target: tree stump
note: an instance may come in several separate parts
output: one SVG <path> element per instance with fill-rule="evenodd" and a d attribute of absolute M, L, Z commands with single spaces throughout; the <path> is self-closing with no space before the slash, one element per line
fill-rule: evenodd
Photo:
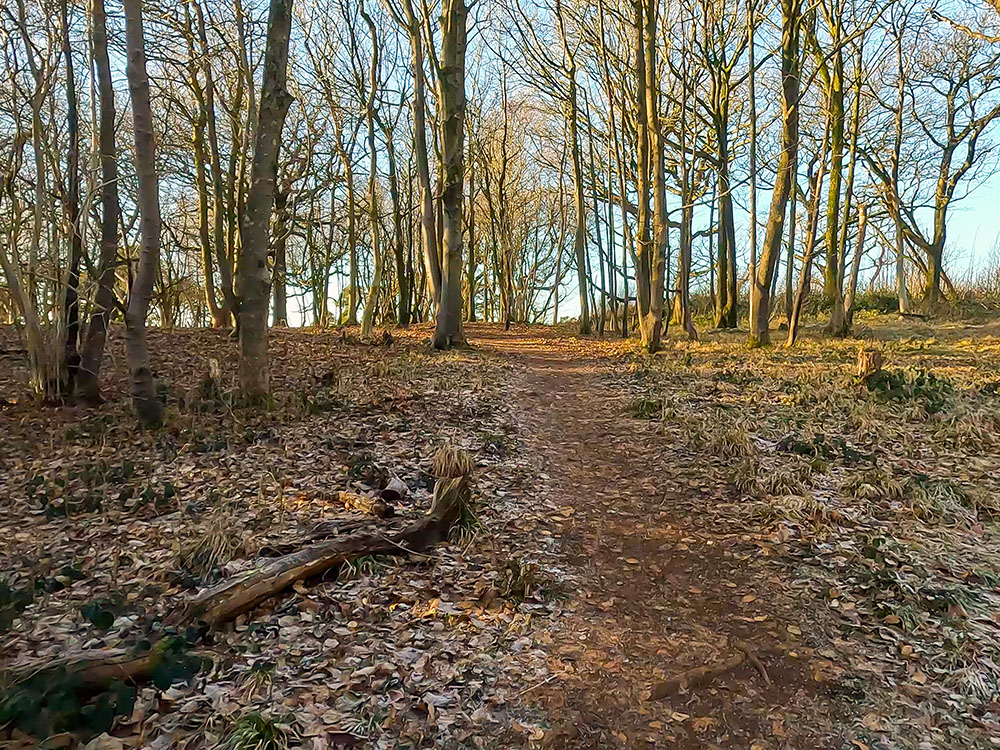
<path fill-rule="evenodd" d="M 866 378 L 878 372 L 882 369 L 883 360 L 881 350 L 873 347 L 864 347 L 858 350 L 857 365 L 857 374 L 859 378 Z"/>

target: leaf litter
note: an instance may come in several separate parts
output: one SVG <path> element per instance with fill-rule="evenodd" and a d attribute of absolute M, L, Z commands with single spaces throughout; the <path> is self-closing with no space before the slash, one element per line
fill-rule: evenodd
<path fill-rule="evenodd" d="M 419 342 L 427 331 L 394 332 L 389 346 L 363 346 L 328 332 L 275 330 L 272 341 L 274 403 L 260 413 L 241 409 L 233 399 L 233 342 L 212 331 L 151 332 L 170 419 L 162 433 L 138 433 L 127 411 L 120 337 L 113 338 L 107 403 L 98 409 L 38 409 L 20 400 L 15 380 L 2 381 L 4 448 L 0 461 L 0 532 L 8 542 L 0 552 L 0 654 L 6 664 L 78 650 L 130 646 L 160 626 L 165 613 L 196 591 L 308 536 L 318 522 L 349 525 L 364 514 L 342 494 L 374 498 L 391 475 L 403 479 L 409 492 L 394 510 L 404 517 L 426 508 L 432 484 L 431 456 L 442 442 L 458 445 L 475 457 L 475 510 L 433 554 L 364 559 L 318 580 L 304 581 L 207 638 L 212 665 L 189 681 L 138 686 L 133 709 L 103 733 L 55 733 L 57 746 L 185 748 L 223 746 L 258 723 L 289 747 L 996 747 L 998 724 L 1000 585 L 993 498 L 999 497 L 997 398 L 990 386 L 1000 360 L 997 328 L 872 321 L 866 335 L 884 350 L 887 367 L 906 374 L 901 397 L 868 390 L 851 378 L 857 343 L 804 338 L 799 349 L 747 352 L 736 337 L 716 333 L 649 358 L 628 341 L 583 339 L 550 329 L 472 327 L 473 351 L 431 355 Z M 728 662 L 740 664 L 703 685 L 650 701 L 651 689 L 683 671 Z M 221 362 L 222 382 L 205 384 L 209 358 Z M 11 746 L 32 747 L 36 740 L 7 727 Z M 758 663 L 732 658 L 742 643 Z"/>

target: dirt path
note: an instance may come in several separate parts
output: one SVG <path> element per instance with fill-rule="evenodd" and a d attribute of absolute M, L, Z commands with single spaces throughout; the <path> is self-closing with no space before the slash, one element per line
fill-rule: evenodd
<path fill-rule="evenodd" d="M 754 550 L 729 533 L 711 528 L 704 511 L 719 498 L 716 483 L 697 458 L 673 447 L 649 422 L 628 418 L 622 398 L 608 378 L 609 360 L 587 359 L 561 344 L 529 334 L 476 339 L 477 346 L 492 349 L 524 367 L 518 399 L 520 431 L 539 463 L 539 496 L 561 510 L 553 516 L 550 530 L 565 561 L 572 613 L 541 638 L 562 678 L 532 690 L 524 697 L 559 728 L 546 734 L 545 747 L 737 747 L 741 748 L 828 747 L 829 721 L 817 712 L 816 688 L 777 608 L 782 579 L 758 580 L 748 564 Z M 748 662 L 704 687 L 653 702 L 648 696 L 653 685 L 666 677 L 732 656 L 737 638 L 753 646 L 771 684 Z"/>

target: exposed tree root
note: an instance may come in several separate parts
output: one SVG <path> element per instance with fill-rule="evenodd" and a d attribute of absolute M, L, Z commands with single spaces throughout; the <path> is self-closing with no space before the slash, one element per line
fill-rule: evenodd
<path fill-rule="evenodd" d="M 742 641 L 733 641 L 732 645 L 736 648 L 736 652 L 723 660 L 684 671 L 654 685 L 651 690 L 650 699 L 657 700 L 692 689 L 706 686 L 714 680 L 738 668 L 747 660 L 752 664 L 767 684 L 772 682 L 763 664 L 749 645 Z"/>

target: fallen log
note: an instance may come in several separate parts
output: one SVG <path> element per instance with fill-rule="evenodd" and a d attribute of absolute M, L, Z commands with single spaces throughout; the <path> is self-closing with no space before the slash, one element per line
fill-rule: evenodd
<path fill-rule="evenodd" d="M 138 654 L 122 649 L 110 649 L 83 652 L 43 662 L 34 662 L 18 666 L 10 670 L 11 681 L 16 684 L 26 681 L 39 674 L 56 672 L 74 676 L 81 688 L 88 689 L 102 688 L 117 680 L 124 682 L 144 678 L 152 672 L 162 659 L 162 652 L 151 650 Z"/>
<path fill-rule="evenodd" d="M 470 500 L 468 473 L 460 475 L 440 478 L 435 485 L 431 508 L 426 514 L 404 525 L 382 528 L 370 527 L 366 530 L 314 544 L 267 561 L 255 570 L 225 581 L 198 594 L 179 610 L 164 620 L 167 624 L 180 626 L 197 623 L 213 628 L 220 626 L 301 580 L 312 577 L 361 557 L 372 555 L 399 555 L 428 550 L 447 538 L 453 525 L 462 517 Z M 40 674 L 72 673 L 82 687 L 89 689 L 107 688 L 113 681 L 136 682 L 148 679 L 162 661 L 164 650 L 154 647 L 138 653 L 122 650 L 97 650 L 52 660 L 12 666 L 0 674 L 0 682 L 15 686 Z"/>
<path fill-rule="evenodd" d="M 296 581 L 312 577 L 360 557 L 372 555 L 398 555 L 409 551 L 420 552 L 437 544 L 447 537 L 451 527 L 460 518 L 468 500 L 468 481 L 463 477 L 440 479 L 435 486 L 431 510 L 426 515 L 398 530 L 387 534 L 380 531 L 364 532 L 315 544 L 272 560 L 256 571 L 221 583 L 197 595 L 172 622 L 179 624 L 202 622 L 213 628 L 236 617 L 266 599 L 292 585 Z"/>

